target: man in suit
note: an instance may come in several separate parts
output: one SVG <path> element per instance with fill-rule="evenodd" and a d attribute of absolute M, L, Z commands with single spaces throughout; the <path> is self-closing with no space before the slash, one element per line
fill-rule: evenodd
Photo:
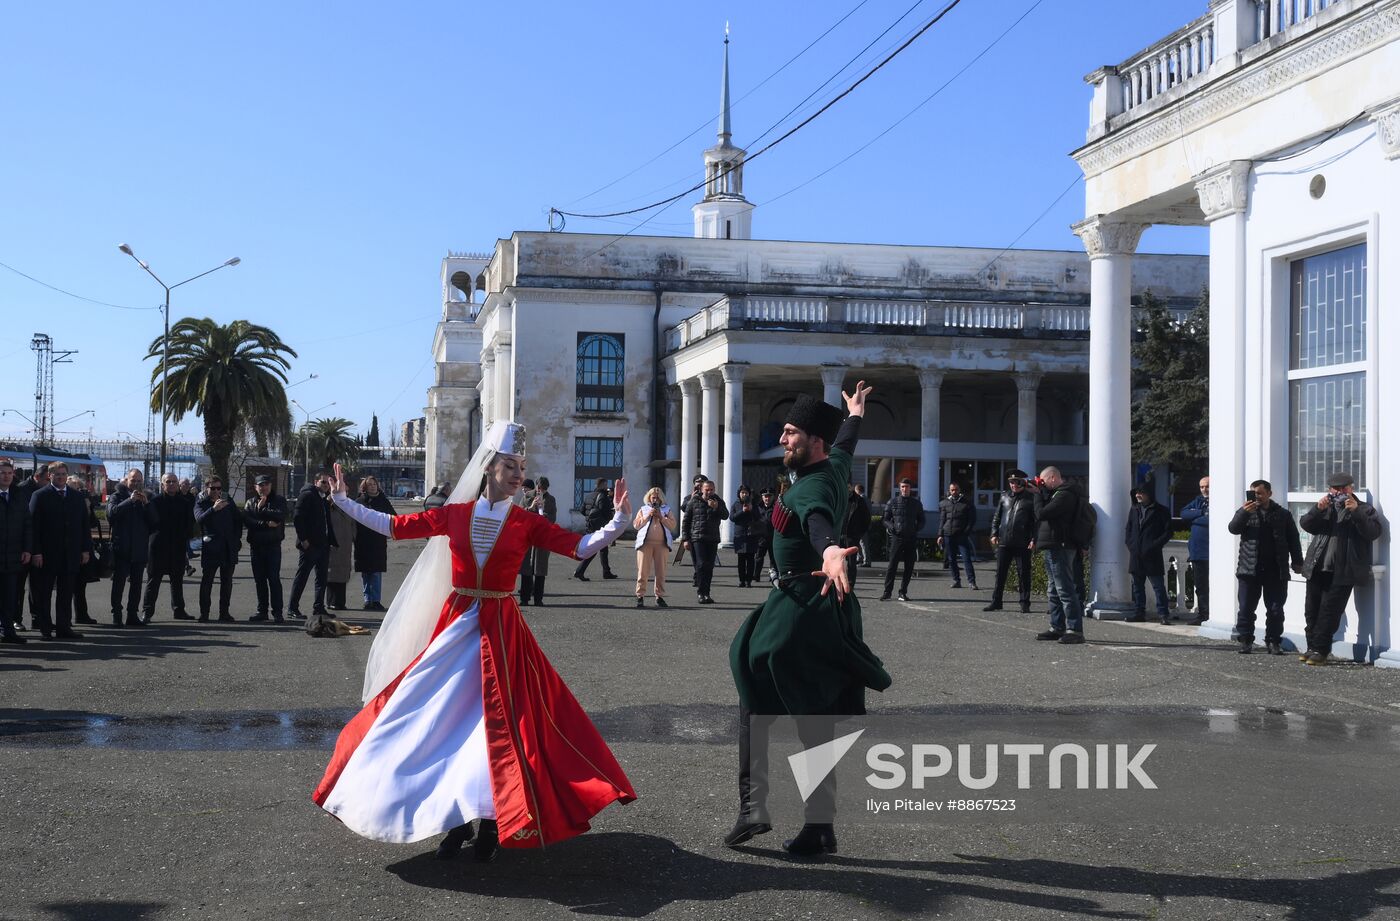
<path fill-rule="evenodd" d="M 181 488 L 180 480 L 174 473 L 166 473 L 161 478 L 162 492 L 150 501 L 156 517 L 156 524 L 149 539 L 148 562 L 148 579 L 142 602 L 142 621 L 148 624 L 152 619 L 162 577 L 169 578 L 172 614 L 175 620 L 193 620 L 184 607 L 183 581 L 186 574 L 188 548 L 194 525 L 191 503 Z"/>
<path fill-rule="evenodd" d="M 326 616 L 325 596 L 331 546 L 339 546 L 329 519 L 330 507 L 328 499 L 331 492 L 332 482 L 330 475 L 323 471 L 317 474 L 312 484 L 307 485 L 299 492 L 293 519 L 299 553 L 298 565 L 291 588 L 287 614 L 294 618 L 304 620 L 305 616 L 299 609 L 299 604 L 308 579 L 314 572 L 313 615 Z"/>
<path fill-rule="evenodd" d="M 286 498 L 275 493 L 272 478 L 266 475 L 259 475 L 255 482 L 256 495 L 248 499 L 244 511 L 251 565 L 257 598 L 257 612 L 249 622 L 266 622 L 269 618 L 269 604 L 272 621 L 282 623 L 282 585 L 280 579 L 282 543 L 284 538 L 287 509 Z"/>
<path fill-rule="evenodd" d="M 10 458 L 0 458 L 0 630 L 0 644 L 24 645 L 27 641 L 16 632 L 19 596 L 18 583 L 19 575 L 30 560 L 30 548 L 32 544 L 31 518 L 27 503 L 23 501 L 14 483 L 15 469 Z"/>
<path fill-rule="evenodd" d="M 15 629 L 24 629 L 21 623 L 25 599 L 28 598 L 32 624 L 32 618 L 35 608 L 32 594 L 31 567 L 27 566 L 20 569 L 16 585 Z M 14 488 L 20 502 L 28 509 L 30 500 L 35 492 L 49 484 L 49 464 L 39 464 L 30 476 L 18 484 Z M 30 591 L 26 592 L 26 582 L 28 582 Z"/>
<path fill-rule="evenodd" d="M 125 608 L 125 626 L 141 626 L 140 602 L 144 573 L 148 560 L 150 536 L 158 523 L 150 493 L 145 489 L 143 473 L 139 468 L 132 468 L 109 500 L 107 517 L 111 529 L 114 560 L 111 593 L 111 610 L 114 626 L 123 626 L 123 597 L 127 602 Z"/>
<path fill-rule="evenodd" d="M 233 571 L 241 548 L 243 520 L 236 505 L 223 494 L 223 481 L 217 475 L 206 481 L 205 494 L 197 500 L 193 514 L 202 529 L 200 604 L 199 622 L 208 622 L 212 604 L 212 589 L 216 573 L 220 581 L 219 622 L 233 622 L 230 607 L 233 584 Z"/>
<path fill-rule="evenodd" d="M 72 627 L 74 589 L 82 567 L 89 561 L 92 550 L 88 505 L 84 497 L 68 486 L 66 464 L 58 463 L 49 466 L 50 483 L 34 493 L 30 500 L 31 530 L 31 558 L 35 622 L 45 640 L 82 638 Z"/>
<path fill-rule="evenodd" d="M 520 599 L 522 605 L 543 605 L 544 584 L 547 576 L 550 552 L 541 548 L 531 548 L 526 554 L 521 571 Z M 525 493 L 523 507 L 527 511 L 541 515 L 551 522 L 555 522 L 557 517 L 557 501 L 549 491 L 550 485 L 548 478 L 540 476 L 534 490 Z"/>

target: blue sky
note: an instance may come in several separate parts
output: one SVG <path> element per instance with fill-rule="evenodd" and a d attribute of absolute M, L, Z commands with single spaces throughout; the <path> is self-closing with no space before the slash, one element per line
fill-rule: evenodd
<path fill-rule="evenodd" d="M 908 0 L 773 0 L 743 4 L 651 3 L 540 3 L 21 4 L 10 8 L 0 42 L 0 124 L 0 262 L 59 287 L 102 301 L 143 308 L 160 304 L 160 289 L 115 247 L 126 241 L 169 283 L 238 256 L 244 261 L 176 291 L 171 315 L 253 320 L 274 327 L 299 353 L 291 379 L 320 375 L 290 391 L 305 407 L 351 418 L 364 430 L 376 411 L 383 425 L 419 416 L 431 378 L 428 351 L 439 306 L 438 263 L 448 250 L 484 251 L 513 230 L 545 230 L 548 207 L 609 212 L 673 194 L 700 178 L 700 151 L 713 142 L 724 22 L 730 20 L 734 142 L 745 147 L 911 6 Z M 1017 237 L 1078 175 L 1068 152 L 1083 143 L 1090 92 L 1081 77 L 1099 65 L 1118 62 L 1207 11 L 1206 0 L 1044 0 L 1010 33 L 917 113 L 852 160 L 778 201 L 771 200 L 827 169 L 893 123 L 961 69 L 1034 4 L 1034 0 L 963 0 L 941 23 L 820 119 L 754 163 L 745 174 L 757 238 L 1004 247 Z M 61 430 L 101 435 L 145 431 L 146 345 L 161 332 L 159 310 L 116 310 L 65 297 L 0 268 L 0 302 L 7 316 L 0 342 L 1 407 L 32 411 L 34 331 L 79 354 L 56 374 L 56 418 L 95 409 Z M 1071 190 L 1017 245 L 1079 249 L 1067 226 L 1084 215 L 1082 185 Z M 1203 228 L 1153 228 L 1142 242 L 1146 252 L 1206 252 Z M 689 235 L 691 196 L 659 215 L 643 232 Z M 867 53 L 866 61 L 935 12 L 946 0 L 926 0 Z M 630 225 L 570 218 L 569 230 L 621 233 Z M 756 91 L 754 87 L 848 12 L 842 24 Z M 0 419 L 0 437 L 23 435 L 29 424 L 11 414 Z M 584 197 L 680 141 L 674 150 L 594 196 Z M 200 422 L 189 417 L 172 432 L 201 439 Z M 862 72 L 851 68 L 818 99 Z"/>

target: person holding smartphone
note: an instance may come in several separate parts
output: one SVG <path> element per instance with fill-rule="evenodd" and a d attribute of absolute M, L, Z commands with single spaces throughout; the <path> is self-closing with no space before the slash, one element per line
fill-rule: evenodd
<path fill-rule="evenodd" d="M 637 553 L 636 607 L 643 608 L 648 578 L 652 580 L 655 603 L 658 608 L 666 608 L 665 589 L 666 559 L 672 543 L 676 522 L 671 509 L 665 502 L 664 494 L 659 487 L 652 487 L 646 494 L 633 522 L 637 535 L 634 545 Z"/>
<path fill-rule="evenodd" d="M 1356 496 L 1354 475 L 1340 470 L 1326 479 L 1328 491 L 1301 519 L 1301 528 L 1312 536 L 1302 573 L 1307 581 L 1305 612 L 1308 652 L 1299 658 L 1308 665 L 1321 666 L 1327 663 L 1334 638 L 1354 586 L 1371 579 L 1371 544 L 1381 536 L 1382 525 L 1375 508 Z"/>
<path fill-rule="evenodd" d="M 1302 572 L 1302 555 L 1298 528 L 1288 511 L 1271 500 L 1271 483 L 1260 479 L 1253 482 L 1245 495 L 1245 502 L 1235 513 L 1228 526 L 1230 533 L 1240 536 L 1236 574 L 1239 585 L 1236 630 L 1242 655 L 1252 652 L 1255 636 L 1256 608 L 1262 596 L 1265 606 L 1265 648 L 1269 654 L 1280 655 L 1290 564 L 1294 572 Z"/>

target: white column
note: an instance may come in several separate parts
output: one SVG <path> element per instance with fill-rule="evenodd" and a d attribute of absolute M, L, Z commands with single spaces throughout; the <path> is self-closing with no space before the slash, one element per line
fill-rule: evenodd
<path fill-rule="evenodd" d="M 674 500 L 677 504 L 689 495 L 696 471 L 697 447 L 695 441 L 696 425 L 700 415 L 700 384 L 696 378 L 679 380 L 682 397 L 681 409 L 680 458 L 680 484 Z"/>
<path fill-rule="evenodd" d="M 730 505 L 734 502 L 743 477 L 744 434 L 743 387 L 744 376 L 748 366 L 744 364 L 729 363 L 721 367 L 725 388 L 723 491 L 724 501 Z M 725 521 L 721 527 L 722 539 L 726 546 L 732 546 L 732 521 Z"/>
<path fill-rule="evenodd" d="M 941 420 L 941 387 L 945 372 L 941 370 L 919 369 L 918 374 L 922 392 L 919 477 L 919 497 L 926 510 L 926 531 L 932 531 L 936 525 L 935 518 L 940 494 L 941 468 L 940 436 Z M 897 491 L 897 484 L 892 484 L 892 491 Z"/>
<path fill-rule="evenodd" d="M 1092 551 L 1088 609 L 1099 619 L 1120 617 L 1131 608 L 1131 588 L 1122 536 L 1129 508 L 1131 483 L 1130 392 L 1132 255 L 1146 226 L 1096 215 L 1074 226 L 1073 231 L 1082 238 L 1091 261 L 1090 300 L 1090 400 L 1089 445 L 1090 497 L 1098 515 L 1095 542 Z"/>
<path fill-rule="evenodd" d="M 481 360 L 482 368 L 482 376 L 480 384 L 483 426 L 483 435 L 485 430 L 496 419 L 496 389 L 495 356 L 493 350 L 484 353 Z"/>
<path fill-rule="evenodd" d="M 703 372 L 700 376 L 701 394 L 701 445 L 700 472 L 714 481 L 719 487 L 719 440 L 720 414 L 719 410 L 720 390 L 723 380 L 720 372 L 716 370 Z"/>
<path fill-rule="evenodd" d="M 823 365 L 820 369 L 823 386 L 823 401 L 839 408 L 844 408 L 844 402 L 842 398 L 843 383 L 848 370 L 846 366 Z"/>
<path fill-rule="evenodd" d="M 665 417 L 666 433 L 665 456 L 668 461 L 678 461 L 681 457 L 680 437 L 681 433 L 681 393 L 678 387 L 668 386 L 664 388 L 665 400 Z M 667 504 L 675 508 L 679 500 L 679 486 L 682 476 L 674 467 L 668 466 L 662 479 L 662 488 L 665 493 Z"/>
<path fill-rule="evenodd" d="M 1029 474 L 1035 475 L 1037 440 L 1037 392 L 1042 376 L 1038 373 L 1022 372 L 1014 376 L 1018 394 L 1017 439 L 1017 466 Z"/>
<path fill-rule="evenodd" d="M 514 421 L 514 399 L 512 349 L 508 340 L 497 344 L 495 351 L 495 372 L 496 378 L 494 392 L 496 418 Z"/>
<path fill-rule="evenodd" d="M 1210 351 L 1209 363 L 1210 385 L 1209 470 L 1212 494 L 1222 509 L 1231 509 L 1249 481 L 1244 469 L 1245 397 L 1245 264 L 1245 228 L 1250 162 L 1234 161 L 1196 177 L 1197 192 L 1209 227 Z M 1212 515 L 1209 535 L 1212 572 L 1227 576 L 1211 578 L 1211 620 L 1201 627 L 1201 634 L 1228 639 L 1236 606 L 1234 579 L 1227 577 L 1235 568 L 1236 538 L 1228 532 L 1229 514 Z"/>

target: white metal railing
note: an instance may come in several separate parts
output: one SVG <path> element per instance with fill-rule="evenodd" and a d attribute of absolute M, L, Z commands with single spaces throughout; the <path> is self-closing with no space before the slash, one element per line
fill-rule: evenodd
<path fill-rule="evenodd" d="M 917 302 L 887 301 L 849 301 L 844 304 L 846 322 L 865 325 L 911 326 L 920 327 L 926 324 L 925 305 Z"/>
<path fill-rule="evenodd" d="M 1122 96 L 1121 111 L 1128 112 L 1150 101 L 1170 89 L 1194 80 L 1206 72 L 1216 59 L 1216 22 L 1213 14 L 1209 14 L 1178 31 L 1140 55 L 1122 64 L 1117 68 Z"/>
<path fill-rule="evenodd" d="M 943 327 L 966 329 L 1022 329 L 1025 309 L 1016 305 L 948 304 L 944 309 Z"/>
<path fill-rule="evenodd" d="M 776 322 L 827 323 L 827 303 L 823 298 L 773 297 L 745 297 L 737 300 L 742 300 L 742 315 L 744 319 Z"/>

